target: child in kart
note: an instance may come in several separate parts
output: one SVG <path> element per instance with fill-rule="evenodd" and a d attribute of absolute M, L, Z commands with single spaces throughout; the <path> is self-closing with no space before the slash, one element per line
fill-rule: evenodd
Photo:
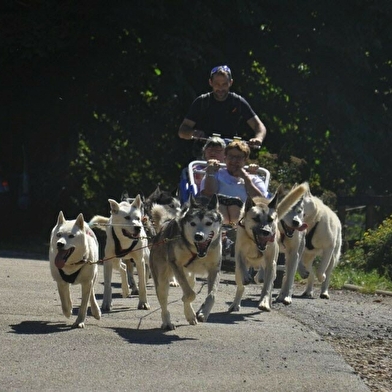
<path fill-rule="evenodd" d="M 227 167 L 221 168 L 217 159 L 209 160 L 205 175 L 200 184 L 200 192 L 202 196 L 210 197 L 214 194 L 218 194 L 220 209 L 224 219 L 224 224 L 234 226 L 238 223 L 242 206 L 248 196 L 253 197 L 259 196 L 264 197 L 268 197 L 268 192 L 265 183 L 260 177 L 245 170 L 244 166 L 250 154 L 249 146 L 244 142 L 240 140 L 235 140 L 226 146 L 224 153 L 224 161 Z M 257 171 L 257 165 L 253 165 L 252 172 Z"/>

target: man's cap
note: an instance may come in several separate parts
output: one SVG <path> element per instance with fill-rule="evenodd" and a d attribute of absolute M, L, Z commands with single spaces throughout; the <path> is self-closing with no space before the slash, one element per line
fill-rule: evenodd
<path fill-rule="evenodd" d="M 214 74 L 215 74 L 222 71 L 223 72 L 227 73 L 229 79 L 232 79 L 232 75 L 231 70 L 227 65 L 221 65 L 213 68 L 210 73 L 210 78 L 212 78 Z"/>

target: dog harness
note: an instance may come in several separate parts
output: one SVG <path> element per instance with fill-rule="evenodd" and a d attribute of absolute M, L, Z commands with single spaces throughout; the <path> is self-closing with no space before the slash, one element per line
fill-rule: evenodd
<path fill-rule="evenodd" d="M 314 235 L 314 234 L 319 222 L 316 222 L 316 223 L 312 229 L 306 234 L 305 239 L 305 245 L 308 250 L 312 250 L 315 249 L 313 245 L 312 244 L 312 239 Z"/>
<path fill-rule="evenodd" d="M 74 273 L 69 275 L 65 274 L 63 270 L 58 268 L 60 275 L 64 281 L 68 283 L 73 284 L 77 278 L 77 277 L 81 270 L 81 268 L 75 272 Z"/>
<path fill-rule="evenodd" d="M 129 248 L 125 249 L 122 249 L 120 242 L 118 238 L 115 233 L 113 226 L 112 228 L 112 233 L 115 244 L 115 253 L 117 257 L 121 258 L 125 256 L 129 253 L 131 252 L 138 242 L 138 239 L 135 239 L 132 243 Z"/>

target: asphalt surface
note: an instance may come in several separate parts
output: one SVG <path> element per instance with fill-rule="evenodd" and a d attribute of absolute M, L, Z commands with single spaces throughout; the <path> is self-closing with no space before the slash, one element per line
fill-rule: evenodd
<path fill-rule="evenodd" d="M 100 321 L 88 316 L 85 329 L 71 329 L 80 301 L 80 286 L 72 286 L 71 292 L 74 304 L 74 313 L 69 320 L 63 316 L 56 285 L 51 276 L 47 260 L 21 258 L 17 255 L 4 255 L 0 261 L 0 391 L 201 391 L 321 391 L 325 392 L 370 391 L 359 377 L 323 338 L 303 324 L 275 309 L 268 313 L 261 312 L 257 309 L 260 287 L 255 285 L 248 286 L 243 298 L 241 312 L 227 313 L 228 306 L 234 297 L 235 289 L 234 274 L 222 272 L 218 296 L 208 322 L 192 326 L 187 323 L 183 314 L 180 288 L 171 288 L 169 310 L 177 329 L 168 332 L 160 330 L 161 318 L 152 280 L 148 284 L 148 298 L 152 310 L 137 310 L 137 297 L 120 298 L 120 276 L 115 272 L 113 276 L 113 311 L 103 314 Z M 196 311 L 207 294 L 203 279 L 198 281 L 196 286 L 198 294 L 194 307 Z M 103 283 L 103 268 L 99 265 L 99 278 L 95 288 L 98 302 L 102 303 Z"/>

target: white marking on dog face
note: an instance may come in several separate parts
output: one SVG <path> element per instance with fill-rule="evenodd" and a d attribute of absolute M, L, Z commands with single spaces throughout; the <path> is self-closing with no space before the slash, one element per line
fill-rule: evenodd
<path fill-rule="evenodd" d="M 85 232 L 77 225 L 77 221 L 75 220 L 70 221 L 64 220 L 62 224 L 58 226 L 52 238 L 51 248 L 56 255 L 55 264 L 57 268 L 63 268 L 69 260 L 73 261 L 82 259 L 85 247 Z"/>

